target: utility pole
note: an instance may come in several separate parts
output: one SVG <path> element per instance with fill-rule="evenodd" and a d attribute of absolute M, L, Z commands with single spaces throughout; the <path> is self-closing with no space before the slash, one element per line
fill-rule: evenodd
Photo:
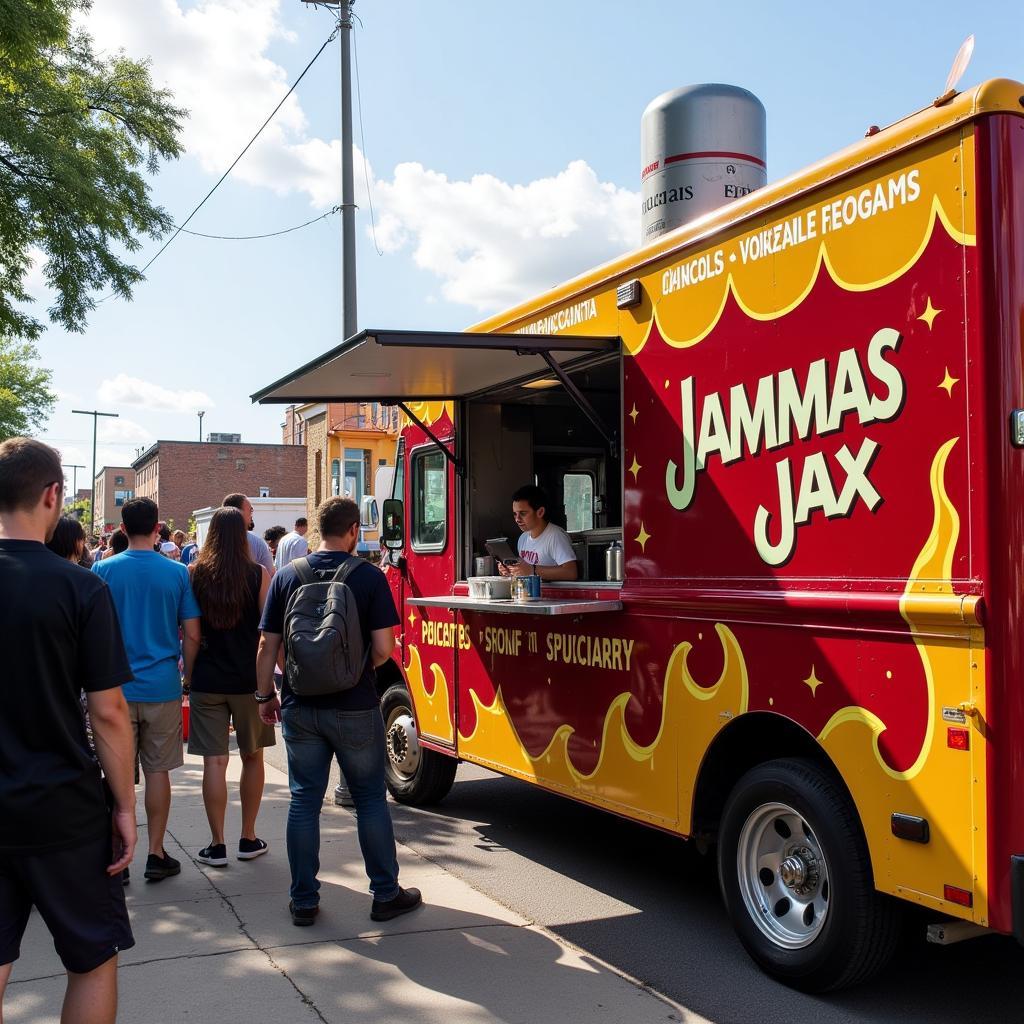
<path fill-rule="evenodd" d="M 62 464 L 62 468 L 72 468 L 73 472 L 73 478 L 72 499 L 73 501 L 77 500 L 77 469 L 84 469 L 88 467 L 80 464 Z"/>
<path fill-rule="evenodd" d="M 341 112 L 342 132 L 341 145 L 342 167 L 342 306 L 343 340 L 353 337 L 357 331 L 355 215 L 352 146 L 352 104 L 350 50 L 352 27 L 352 5 L 355 0 L 341 0 L 338 6 L 340 48 L 341 52 Z"/>
<path fill-rule="evenodd" d="M 97 431 L 98 416 L 104 416 L 118 419 L 119 414 L 98 411 L 72 410 L 73 413 L 92 416 L 94 421 L 93 432 L 92 461 L 92 483 L 90 491 L 90 542 L 95 530 L 95 488 L 96 466 Z"/>
<path fill-rule="evenodd" d="M 198 415 L 199 425 L 199 437 L 198 439 L 201 444 L 202 440 L 202 421 L 206 411 L 199 411 L 197 415 Z"/>
<path fill-rule="evenodd" d="M 320 6 L 337 12 L 341 61 L 341 91 L 342 251 L 342 339 L 345 340 L 357 334 L 356 254 L 355 213 L 352 148 L 353 144 L 352 121 L 351 58 L 351 34 L 353 30 L 352 10 L 355 0 L 338 0 L 334 2 L 319 0 L 303 0 L 304 3 Z"/>

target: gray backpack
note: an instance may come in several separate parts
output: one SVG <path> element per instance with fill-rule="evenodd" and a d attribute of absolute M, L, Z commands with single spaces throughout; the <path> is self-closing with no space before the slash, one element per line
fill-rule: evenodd
<path fill-rule="evenodd" d="M 291 595 L 286 605 L 284 621 L 285 662 L 287 681 L 293 693 L 300 697 L 326 696 L 344 692 L 356 686 L 362 677 L 370 651 L 364 649 L 363 633 L 354 594 L 346 582 L 349 576 L 366 562 L 362 559 L 351 555 L 330 578 L 322 581 L 306 557 L 291 561 L 301 584 Z"/>

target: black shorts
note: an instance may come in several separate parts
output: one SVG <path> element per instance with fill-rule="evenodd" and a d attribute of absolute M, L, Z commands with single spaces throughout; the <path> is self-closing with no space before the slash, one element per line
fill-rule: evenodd
<path fill-rule="evenodd" d="M 53 851 L 0 851 L 0 966 L 17 960 L 32 906 L 36 907 L 53 937 L 55 948 L 66 970 L 82 974 L 94 970 L 119 952 L 135 946 L 126 907 L 121 875 L 107 876 L 106 869 L 113 859 L 110 835 Z"/>

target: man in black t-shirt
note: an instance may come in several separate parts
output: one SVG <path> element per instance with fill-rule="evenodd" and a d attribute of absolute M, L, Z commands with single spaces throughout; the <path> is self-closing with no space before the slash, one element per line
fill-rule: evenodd
<path fill-rule="evenodd" d="M 132 858 L 136 842 L 132 731 L 121 686 L 132 678 L 108 587 L 98 576 L 55 555 L 45 547 L 62 511 L 63 477 L 59 454 L 39 441 L 17 438 L 0 443 L 0 646 L 6 657 L 0 682 L 0 1003 L 33 905 L 49 928 L 68 977 L 62 1020 L 115 1021 L 118 952 L 134 945 L 124 899 L 122 872 Z M 80 691 L 85 690 L 94 741 L 114 805 L 110 814 L 98 767 L 90 753 L 80 701 Z"/>
<path fill-rule="evenodd" d="M 292 879 L 289 908 L 295 925 L 312 925 L 319 909 L 319 821 L 332 759 L 337 756 L 355 804 L 359 841 L 372 894 L 371 919 L 385 921 L 416 908 L 422 902 L 419 890 L 400 888 L 393 827 L 386 799 L 385 776 L 386 753 L 384 728 L 375 683 L 375 668 L 389 660 L 394 648 L 394 628 L 400 621 L 385 577 L 373 564 L 365 562 L 350 573 L 345 582 L 354 595 L 368 658 L 359 683 L 347 691 L 312 697 L 301 697 L 292 692 L 286 672 L 280 704 L 274 690 L 273 672 L 281 646 L 288 600 L 302 584 L 293 566 L 287 565 L 272 579 L 261 623 L 262 636 L 257 661 L 257 698 L 262 719 L 270 724 L 280 718 L 288 758 L 291 798 L 287 826 L 287 847 Z M 326 500 L 317 511 L 321 547 L 307 559 L 320 580 L 329 580 L 353 554 L 359 534 L 359 508 L 351 499 L 336 497 Z"/>

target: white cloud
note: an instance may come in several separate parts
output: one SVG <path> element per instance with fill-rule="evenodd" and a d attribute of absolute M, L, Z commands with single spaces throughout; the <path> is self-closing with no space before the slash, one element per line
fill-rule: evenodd
<path fill-rule="evenodd" d="M 381 246 L 393 254 L 410 249 L 417 265 L 440 277 L 442 298 L 486 311 L 509 305 L 634 246 L 639 236 L 639 194 L 602 181 L 585 162 L 578 159 L 553 176 L 515 185 L 485 173 L 460 182 L 415 163 L 399 164 L 391 181 L 375 181 L 373 199 L 381 214 L 377 235 Z M 272 43 L 294 39 L 282 21 L 282 0 L 202 0 L 188 7 L 183 0 L 95 0 L 86 25 L 99 46 L 151 57 L 154 80 L 174 91 L 177 102 L 191 110 L 182 135 L 187 152 L 209 175 L 220 175 L 284 94 L 308 55 L 291 50 L 288 71 L 266 55 Z M 340 201 L 340 140 L 314 137 L 297 96 L 293 95 L 232 173 L 233 178 L 282 194 L 305 193 L 315 209 L 323 210 Z M 357 205 L 367 207 L 361 152 L 355 146 Z M 325 36 L 330 22 L 321 18 Z"/>
<path fill-rule="evenodd" d="M 99 418 L 97 429 L 97 441 L 112 444 L 139 446 L 152 444 L 156 439 L 152 432 L 137 422 L 125 417 L 115 418 Z"/>
<path fill-rule="evenodd" d="M 151 382 L 121 373 L 113 378 L 103 380 L 100 384 L 97 393 L 99 400 L 103 403 L 118 405 L 138 406 L 152 409 L 183 413 L 195 413 L 201 409 L 205 410 L 213 407 L 215 403 L 206 393 L 196 390 L 172 390 Z"/>
<path fill-rule="evenodd" d="M 98 46 L 109 51 L 122 48 L 133 57 L 150 56 L 155 83 L 171 88 L 177 104 L 191 111 L 182 131 L 185 148 L 207 173 L 219 175 L 226 169 L 284 95 L 309 54 L 293 51 L 295 66 L 287 70 L 265 55 L 270 45 L 279 40 L 294 41 L 294 34 L 285 28 L 281 18 L 281 0 L 203 0 L 187 8 L 178 0 L 96 0 L 85 24 Z M 310 137 L 305 113 L 294 93 L 232 173 L 233 178 L 280 193 L 307 192 L 313 206 L 324 207 L 338 202 L 340 194 L 339 141 Z M 321 19 L 325 39 L 331 22 Z"/>
<path fill-rule="evenodd" d="M 466 181 L 454 181 L 415 162 L 398 165 L 392 182 L 376 182 L 374 196 L 381 213 L 376 235 L 383 249 L 395 252 L 412 245 L 415 263 L 441 278 L 444 298 L 486 311 L 510 305 L 635 246 L 639 231 L 639 194 L 602 181 L 584 160 L 575 160 L 555 176 L 515 186 L 485 173 Z"/>

